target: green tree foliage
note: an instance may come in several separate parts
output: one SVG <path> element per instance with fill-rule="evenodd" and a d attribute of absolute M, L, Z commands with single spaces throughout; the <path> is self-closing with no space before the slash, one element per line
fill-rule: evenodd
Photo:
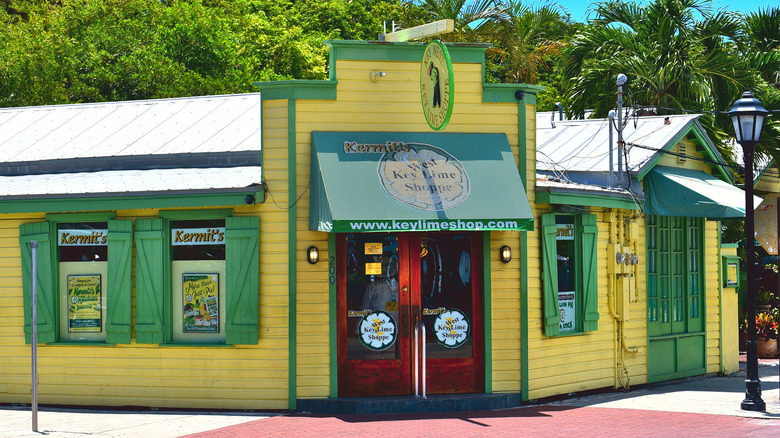
<path fill-rule="evenodd" d="M 563 77 L 568 84 L 565 97 L 568 111 L 575 116 L 582 116 L 586 110 L 593 109 L 594 117 L 605 117 L 615 106 L 616 78 L 621 72 L 630 79 L 624 89 L 625 102 L 635 108 L 645 106 L 653 107 L 661 114 L 675 114 L 685 111 L 703 113 L 702 124 L 727 158 L 732 156 L 728 141 L 734 137 L 730 119 L 724 114 L 747 87 L 751 88 L 769 109 L 777 109 L 777 93 L 762 77 L 761 68 L 766 68 L 765 77 L 771 77 L 776 52 L 769 54 L 765 49 L 772 40 L 770 29 L 752 31 L 741 25 L 742 20 L 738 15 L 721 11 L 712 11 L 709 0 L 653 0 L 646 5 L 609 1 L 597 3 L 595 7 L 597 18 L 577 33 L 563 57 Z M 776 136 L 771 134 L 761 145 L 775 150 Z"/>
<path fill-rule="evenodd" d="M 487 52 L 498 65 L 497 72 L 500 82 L 512 82 L 538 84 L 541 72 L 551 72 L 555 61 L 566 45 L 567 37 L 571 35 L 572 24 L 556 3 L 547 3 L 533 7 L 520 0 L 510 0 L 505 5 L 502 16 L 494 34 L 496 46 Z"/>
<path fill-rule="evenodd" d="M 291 79 L 325 79 L 327 75 L 328 49 L 322 42 L 328 39 L 376 39 L 384 20 L 400 20 L 409 8 L 398 0 L 334 0 L 325 2 L 310 0 L 77 0 L 43 1 L 0 0 L 0 106 L 15 106 L 140 99 L 255 91 L 252 82 Z"/>
<path fill-rule="evenodd" d="M 407 27 L 419 25 L 424 23 L 446 19 L 452 19 L 454 23 L 454 29 L 453 33 L 441 35 L 438 39 L 454 42 L 490 42 L 491 36 L 494 35 L 495 27 L 503 16 L 506 7 L 500 0 L 423 0 L 418 3 L 422 13 L 414 15 L 407 14 L 404 23 Z M 408 2 L 410 7 L 418 2 Z"/>

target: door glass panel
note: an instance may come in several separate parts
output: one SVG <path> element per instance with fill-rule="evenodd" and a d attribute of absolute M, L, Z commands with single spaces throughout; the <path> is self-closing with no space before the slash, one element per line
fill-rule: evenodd
<path fill-rule="evenodd" d="M 397 359 L 399 354 L 397 338 L 399 334 L 399 325 L 398 236 L 387 234 L 348 234 L 346 247 L 347 293 L 346 319 L 347 323 L 347 358 L 353 360 L 388 359 Z"/>
<path fill-rule="evenodd" d="M 429 358 L 471 357 L 473 353 L 472 329 L 473 325 L 472 272 L 472 257 L 471 250 L 472 240 L 471 236 L 441 234 L 422 234 L 420 240 L 420 270 L 422 319 L 426 329 L 427 354 Z"/>

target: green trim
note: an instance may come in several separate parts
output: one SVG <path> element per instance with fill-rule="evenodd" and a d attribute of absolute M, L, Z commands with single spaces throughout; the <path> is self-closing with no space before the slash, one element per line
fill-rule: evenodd
<path fill-rule="evenodd" d="M 216 209 L 212 210 L 163 210 L 158 212 L 158 217 L 170 220 L 195 220 L 218 219 L 222 219 L 233 215 L 233 209 Z"/>
<path fill-rule="evenodd" d="M 724 324 L 723 319 L 723 286 L 724 282 L 722 273 L 723 269 L 723 264 L 722 245 L 718 244 L 718 248 L 719 282 L 718 280 L 719 292 L 719 346 L 719 368 L 720 372 L 724 372 L 723 355 L 723 328 Z M 717 221 L 718 239 L 719 244 L 722 237 L 721 222 Z"/>
<path fill-rule="evenodd" d="M 237 206 L 246 204 L 246 196 L 252 195 L 258 200 L 265 200 L 264 189 L 256 187 L 252 187 L 236 193 L 182 193 L 166 195 L 130 196 L 94 197 L 96 198 L 84 197 L 51 199 L 32 198 L 21 200 L 0 201 L 0 209 L 5 213 L 34 213 L 60 211 L 90 211 L 171 208 Z"/>
<path fill-rule="evenodd" d="M 757 171 L 754 177 L 754 185 L 758 183 L 761 178 L 766 172 L 767 170 L 771 168 L 774 163 L 774 158 L 770 158 L 770 159 L 767 165 L 758 172 Z M 743 186 L 744 184 L 740 185 Z"/>
<path fill-rule="evenodd" d="M 100 341 L 53 341 L 55 342 L 46 343 L 47 346 L 70 346 L 68 347 L 77 346 L 91 347 L 100 346 L 116 346 L 119 344 L 112 343 L 108 343 Z"/>
<path fill-rule="evenodd" d="M 296 100 L 291 97 L 288 101 L 288 179 L 288 284 L 288 341 L 289 345 L 288 370 L 288 409 L 297 410 L 297 298 L 296 294 L 297 284 L 297 216 L 296 197 L 297 191 L 296 152 Z"/>
<path fill-rule="evenodd" d="M 535 202 L 538 204 L 556 204 L 586 206 L 621 209 L 628 210 L 639 210 L 639 207 L 634 199 L 630 198 L 622 198 L 606 195 L 602 195 L 562 192 L 552 192 L 543 189 L 535 191 Z"/>
<path fill-rule="evenodd" d="M 337 81 L 333 79 L 331 80 L 294 80 L 267 82 L 257 82 L 252 84 L 261 92 L 263 101 L 270 100 L 291 99 L 295 100 L 299 99 L 320 100 L 337 100 Z"/>
<path fill-rule="evenodd" d="M 329 289 L 329 299 L 328 303 L 329 311 L 329 334 L 330 380 L 330 398 L 338 398 L 338 350 L 337 345 L 338 341 L 337 312 L 337 280 L 336 272 L 337 267 L 336 236 L 334 233 L 328 233 L 328 267 Z"/>
<path fill-rule="evenodd" d="M 702 323 L 701 327 L 704 332 L 704 350 L 703 350 L 705 374 L 708 366 L 707 344 L 711 334 L 707 328 L 708 317 L 707 294 L 707 269 L 706 242 L 705 238 L 707 221 L 702 218 L 697 218 L 696 222 L 700 231 L 698 236 L 700 252 L 700 261 L 701 271 L 700 276 L 701 286 L 700 300 Z M 722 339 L 722 330 L 718 337 Z M 719 274 L 717 282 L 721 283 Z M 717 263 L 721 263 L 719 257 Z M 722 311 L 718 311 L 722 316 Z"/>
<path fill-rule="evenodd" d="M 723 158 L 709 138 L 703 130 L 702 128 L 692 130 L 699 144 L 703 149 L 703 153 L 711 160 L 717 162 L 724 162 Z M 734 185 L 735 182 L 729 169 L 724 165 L 716 165 L 719 172 L 728 183 Z M 697 121 L 695 126 L 699 126 Z"/>
<path fill-rule="evenodd" d="M 669 150 L 686 138 L 692 133 L 695 137 L 695 143 L 702 148 L 703 155 L 713 161 L 718 162 L 723 162 L 723 158 L 709 139 L 698 121 L 694 120 L 681 130 L 676 137 L 661 148 L 661 150 Z M 658 164 L 665 154 L 661 152 L 655 154 L 653 158 L 649 163 L 645 164 L 636 176 L 636 180 L 641 180 Z M 734 181 L 726 166 L 710 164 L 710 166 L 715 166 L 728 183 L 733 185 Z"/>
<path fill-rule="evenodd" d="M 527 135 L 526 108 L 524 102 L 518 101 L 518 163 L 518 171 L 520 175 L 522 183 L 527 194 L 528 190 L 527 171 L 527 156 L 528 152 Z M 483 92 L 483 102 L 485 101 Z"/>
<path fill-rule="evenodd" d="M 408 42 L 395 42 L 328 40 L 323 43 L 330 47 L 331 74 L 335 76 L 335 60 L 360 60 L 383 61 L 398 61 L 419 62 L 425 47 L 425 43 L 419 42 L 412 43 Z M 481 63 L 484 59 L 486 50 L 492 45 L 488 44 L 461 44 L 445 43 L 451 55 L 452 63 Z"/>
<path fill-rule="evenodd" d="M 529 343 L 528 292 L 528 237 L 526 232 L 520 232 L 520 266 L 521 322 L 521 356 L 520 360 L 521 382 L 521 401 L 529 401 Z"/>
<path fill-rule="evenodd" d="M 415 43 L 405 42 L 382 42 L 376 41 L 370 42 L 360 41 L 329 40 L 324 42 L 330 49 L 329 66 L 329 79 L 335 82 L 338 60 L 394 61 L 409 62 L 420 62 L 426 43 L 419 42 Z M 493 45 L 487 44 L 459 44 L 445 43 L 450 54 L 450 58 L 453 63 L 478 63 L 482 64 L 483 80 L 484 84 L 485 67 L 485 51 Z"/>
<path fill-rule="evenodd" d="M 536 105 L 536 95 L 546 87 L 524 84 L 495 84 L 492 83 L 483 85 L 483 92 L 482 103 L 515 103 Z M 518 91 L 522 91 L 524 94 L 522 101 L 518 100 L 514 94 Z"/>
<path fill-rule="evenodd" d="M 528 300 L 528 237 L 527 232 L 520 232 L 520 255 L 519 259 L 520 271 L 521 341 L 520 373 L 521 377 L 521 401 L 528 401 L 529 381 L 529 360 Z M 528 189 L 527 172 L 527 156 L 528 152 L 527 135 L 527 112 L 525 100 L 518 102 L 518 134 L 519 138 L 518 145 L 518 169 L 527 194 Z M 504 95 L 503 91 L 509 88 L 505 86 L 483 86 L 483 103 L 489 91 L 502 92 L 494 95 L 496 99 Z M 535 92 L 529 91 L 526 95 L 533 94 L 535 107 Z M 510 96 L 514 99 L 514 93 Z M 524 88 L 519 88 L 524 92 Z"/>
<path fill-rule="evenodd" d="M 116 214 L 113 210 L 109 212 L 72 213 L 48 213 L 44 216 L 47 221 L 54 222 L 104 222 L 110 220 L 115 219 Z"/>
<path fill-rule="evenodd" d="M 183 347 L 190 348 L 197 347 L 204 348 L 202 347 L 213 348 L 217 347 L 222 348 L 233 348 L 234 346 L 233 344 L 215 343 L 161 343 L 157 345 L 160 347 Z"/>
<path fill-rule="evenodd" d="M 492 371 L 493 369 L 492 358 L 492 280 L 491 261 L 492 257 L 491 246 L 491 237 L 489 231 L 484 231 L 482 240 L 483 248 L 483 299 L 484 305 L 483 309 L 484 333 L 484 353 L 485 393 L 493 393 Z"/>

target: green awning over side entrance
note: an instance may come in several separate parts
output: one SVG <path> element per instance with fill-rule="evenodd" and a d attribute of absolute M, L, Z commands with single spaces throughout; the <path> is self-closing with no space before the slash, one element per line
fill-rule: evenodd
<path fill-rule="evenodd" d="M 533 230 L 533 214 L 508 141 L 505 134 L 377 132 L 312 132 L 312 150 L 310 230 L 331 232 L 382 232 L 462 230 Z"/>
<path fill-rule="evenodd" d="M 745 219 L 745 195 L 744 191 L 702 171 L 661 166 L 656 166 L 648 174 L 643 181 L 646 198 L 646 213 L 657 215 L 691 217 L 703 217 L 713 219 Z"/>

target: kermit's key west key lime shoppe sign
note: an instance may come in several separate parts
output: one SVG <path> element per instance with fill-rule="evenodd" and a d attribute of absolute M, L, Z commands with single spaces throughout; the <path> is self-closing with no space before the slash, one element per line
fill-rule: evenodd
<path fill-rule="evenodd" d="M 124 102 L 0 109 L 0 131 L 9 133 L 0 151 L 0 237 L 3 366 L 0 370 L 0 403 L 28 403 L 32 275 L 31 242 L 37 242 L 38 353 L 46 362 L 38 390 L 41 404 L 327 411 L 348 396 L 385 403 L 392 396 L 415 400 L 415 327 L 419 327 L 417 345 L 426 349 L 426 394 L 452 394 L 459 402 L 438 409 L 506 407 L 535 399 L 624 385 L 626 375 L 632 384 L 729 370 L 726 300 L 736 294 L 720 287 L 716 221 L 639 215 L 644 195 L 566 185 L 566 179 L 544 179 L 537 161 L 536 85 L 485 83 L 485 44 L 331 41 L 328 79 L 256 83 L 259 93 Z M 709 154 L 709 145 L 695 122 L 685 125 L 654 125 L 655 133 L 671 131 L 668 149 L 684 141 L 690 153 Z M 695 252 L 697 263 L 686 268 L 684 281 L 665 275 L 674 259 L 659 242 L 672 236 L 689 236 L 674 243 Z M 684 294 L 686 333 L 659 312 L 675 306 L 677 283 L 697 286 Z M 648 178 L 679 174 L 676 162 L 630 159 L 665 169 Z M 704 163 L 690 172 L 713 173 Z M 543 152 L 552 158 L 565 144 Z M 649 258 L 668 265 L 651 268 Z"/>

